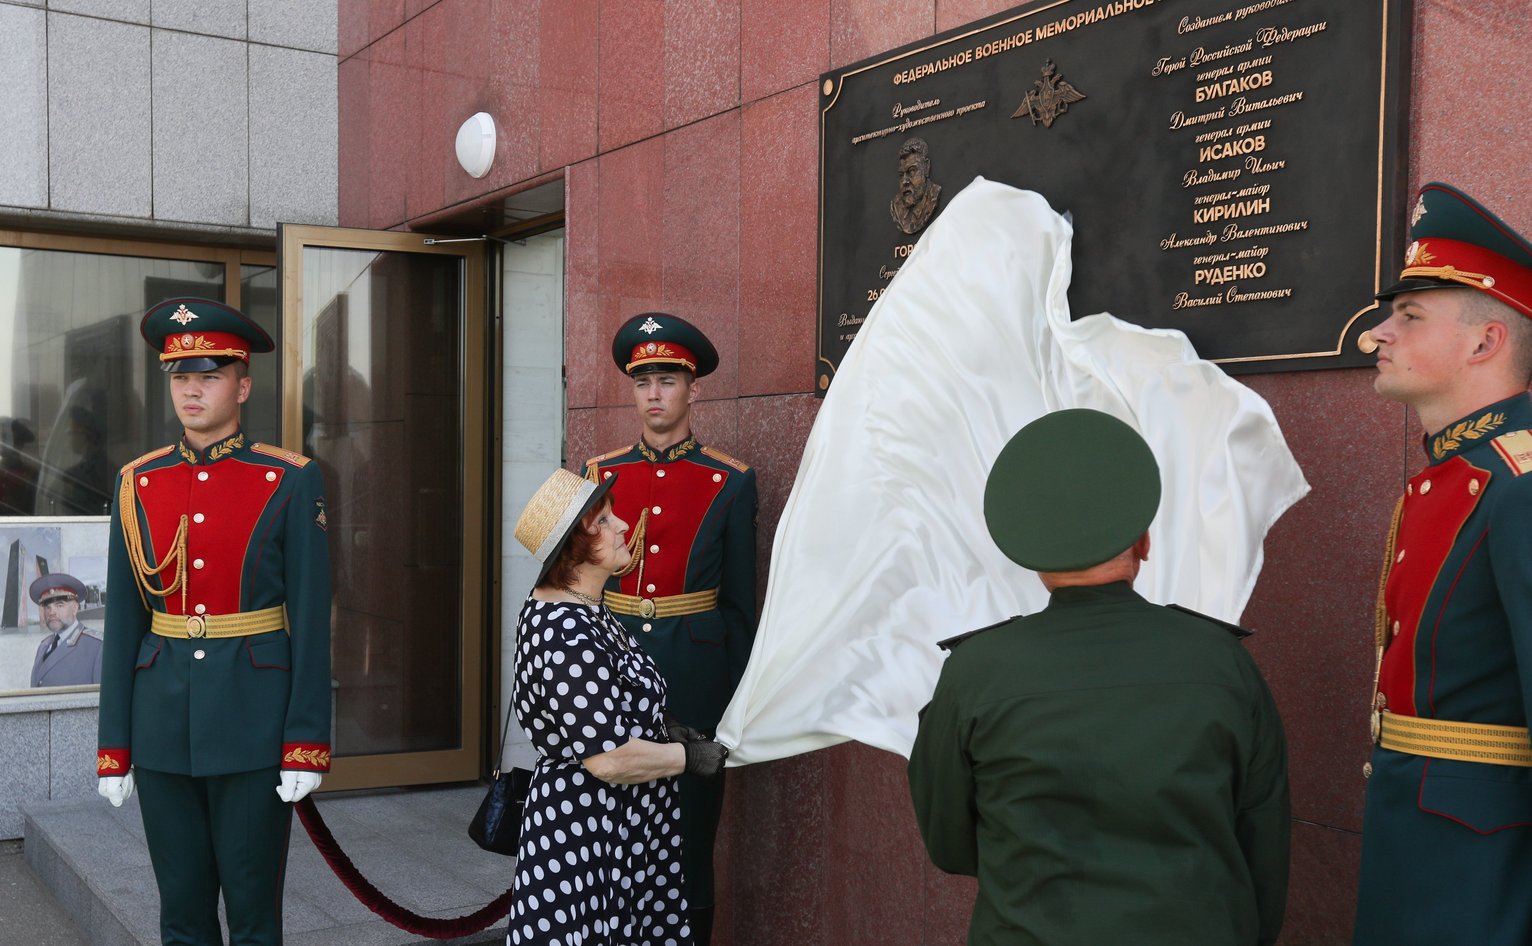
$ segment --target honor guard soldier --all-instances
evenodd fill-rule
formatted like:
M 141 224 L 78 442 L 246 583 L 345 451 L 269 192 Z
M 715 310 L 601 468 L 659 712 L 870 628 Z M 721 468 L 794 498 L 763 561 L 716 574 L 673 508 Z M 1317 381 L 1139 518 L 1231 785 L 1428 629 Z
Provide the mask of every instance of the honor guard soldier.
M 917 821 L 933 863 L 946 872 L 978 877 L 978 890 L 967 939 L 970 946 L 1073 946 L 1120 943 L 1138 946 L 1266 946 L 1275 942 L 1283 921 L 1288 877 L 1290 817 L 1284 734 L 1276 708 L 1258 668 L 1239 642 L 1243 630 L 1182 609 L 1151 604 L 1133 590 L 1160 498 L 1159 468 L 1149 447 L 1130 426 L 1100 411 L 1073 409 L 1048 414 L 1024 428 L 1001 451 L 988 478 L 982 506 L 990 535 L 1007 558 L 1038 572 L 1051 597 L 1045 610 L 953 639 L 930 703 L 923 711 L 907 769 Z
M 1532 244 L 1471 198 L 1446 184 L 1432 183 L 1421 189 L 1413 208 L 1410 244 L 1399 281 L 1376 296 L 1391 312 L 1370 334 L 1377 347 L 1376 391 L 1415 410 L 1425 432 L 1426 467 L 1408 480 L 1388 537 L 1375 628 L 1377 666 L 1372 696 L 1373 748 L 1368 766 L 1355 943 L 1365 946 L 1460 943 L 1478 946 L 1524 946 L 1532 941 L 1532 900 L 1521 885 L 1532 876 L 1532 747 L 1527 730 L 1532 694 L 1532 475 L 1532 406 L 1526 390 L 1532 377 Z
M 598 481 L 616 476 L 612 494 L 615 514 L 633 525 L 631 563 L 608 587 L 604 601 L 651 655 L 668 683 L 671 712 L 677 721 L 710 737 L 742 676 L 751 650 L 756 622 L 755 579 L 756 478 L 748 464 L 700 443 L 690 429 L 690 410 L 700 391 L 696 380 L 716 369 L 719 355 L 702 332 L 682 318 L 653 311 L 636 316 L 620 327 L 613 344 L 613 359 L 630 376 L 643 430 L 637 443 L 587 461 L 586 476 Z M 713 845 L 722 805 L 724 779 L 683 775 L 680 788 L 686 894 L 697 944 L 709 943 L 713 903 Z
M 155 306 L 142 318 L 141 332 L 169 374 L 170 399 L 185 433 L 179 442 L 150 452 L 121 468 L 113 496 L 108 557 L 109 587 L 100 705 L 98 760 L 101 793 L 118 806 L 136 787 L 161 901 L 161 936 L 164 944 L 222 944 L 217 903 L 222 891 L 231 944 L 275 944 L 281 941 L 283 879 L 292 805 L 315 787 L 331 762 L 330 581 L 323 488 L 318 466 L 297 453 L 247 440 L 240 428 L 240 405 L 250 396 L 249 355 L 274 348 L 268 335 L 236 309 L 208 299 L 176 298 Z

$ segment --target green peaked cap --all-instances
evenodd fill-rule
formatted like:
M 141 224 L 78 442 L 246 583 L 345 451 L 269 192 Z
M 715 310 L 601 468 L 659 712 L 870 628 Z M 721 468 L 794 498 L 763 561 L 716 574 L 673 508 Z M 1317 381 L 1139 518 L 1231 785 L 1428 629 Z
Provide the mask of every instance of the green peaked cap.
M 1100 564 L 1129 548 L 1148 528 L 1158 508 L 1161 488 L 1158 465 L 1148 445 L 1131 426 L 1107 414 L 1091 409 L 1069 409 L 1050 413 L 1020 429 L 1000 452 L 987 479 L 983 510 L 991 537 L 1006 556 L 1026 568 L 1046 572 L 1074 571 Z

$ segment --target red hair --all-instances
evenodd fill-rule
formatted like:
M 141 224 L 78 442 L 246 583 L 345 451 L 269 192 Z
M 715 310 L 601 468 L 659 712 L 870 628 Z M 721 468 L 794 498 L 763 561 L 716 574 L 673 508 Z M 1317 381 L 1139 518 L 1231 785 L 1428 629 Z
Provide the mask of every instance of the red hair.
M 597 518 L 612 505 L 608 497 L 586 512 L 556 554 L 553 564 L 540 587 L 567 588 L 573 585 L 577 579 L 576 571 L 579 565 L 593 562 L 596 542 L 595 525 Z

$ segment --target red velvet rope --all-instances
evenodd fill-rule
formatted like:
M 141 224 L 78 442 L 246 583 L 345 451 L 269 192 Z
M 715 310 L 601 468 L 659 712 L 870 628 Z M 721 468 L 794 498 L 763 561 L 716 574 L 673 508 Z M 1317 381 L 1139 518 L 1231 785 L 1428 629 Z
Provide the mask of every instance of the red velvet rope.
M 456 918 L 432 918 L 413 913 L 390 900 L 362 875 L 338 844 L 309 796 L 296 803 L 297 814 L 314 844 L 334 873 L 360 902 L 395 927 L 411 933 L 434 939 L 458 938 L 485 929 L 493 923 L 506 918 L 513 894 L 509 889 L 498 898 L 474 913 Z

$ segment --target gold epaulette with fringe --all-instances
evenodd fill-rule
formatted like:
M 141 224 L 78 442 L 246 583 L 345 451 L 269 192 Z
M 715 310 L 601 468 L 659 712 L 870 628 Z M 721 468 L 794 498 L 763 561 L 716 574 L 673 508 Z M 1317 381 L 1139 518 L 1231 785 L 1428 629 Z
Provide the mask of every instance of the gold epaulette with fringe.
M 701 449 L 703 453 L 719 461 L 729 465 L 742 472 L 746 472 L 750 470 L 750 466 L 746 463 L 740 460 L 712 447 L 705 446 Z
M 1517 476 L 1532 471 L 1532 430 L 1519 430 L 1504 434 L 1491 440 L 1492 445 L 1496 451 Z
M 251 444 L 250 449 L 255 452 L 281 459 L 300 468 L 307 465 L 312 460 L 301 454 L 283 448 L 262 443 L 256 442 Z
M 121 467 L 119 471 L 120 475 L 125 475 L 138 466 L 148 461 L 164 455 L 175 449 L 175 445 L 171 444 L 148 452 Z

